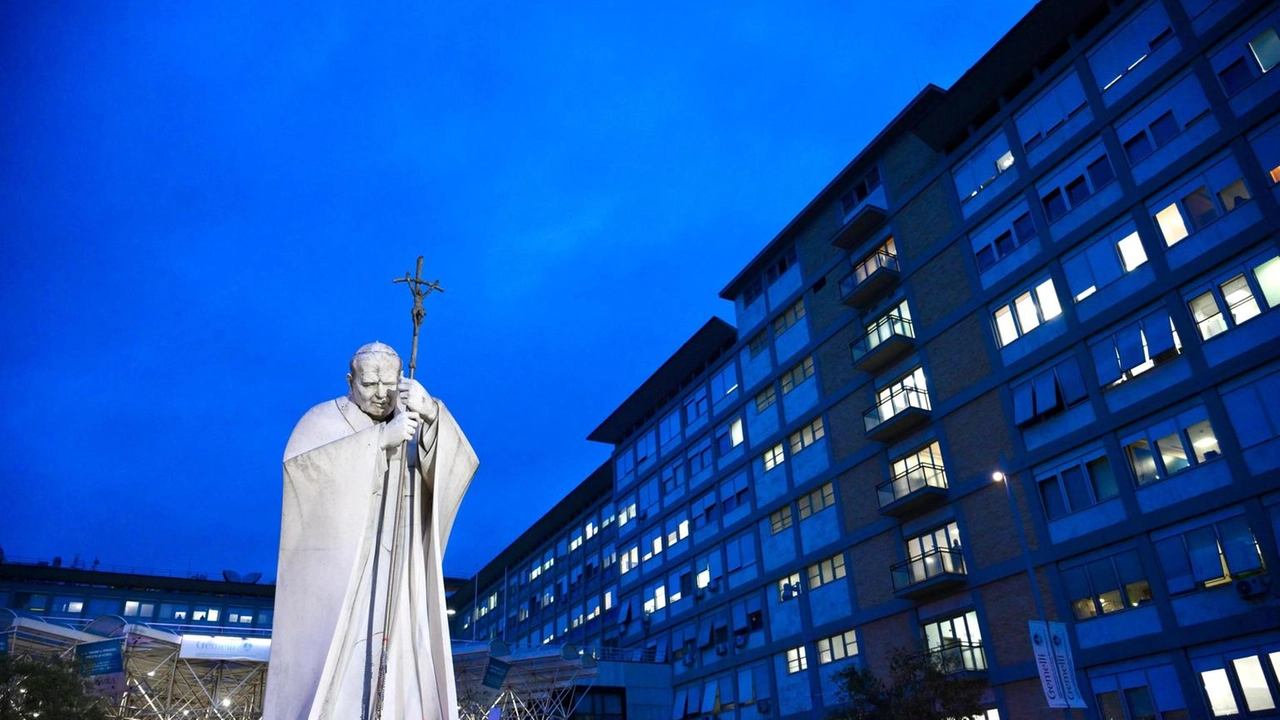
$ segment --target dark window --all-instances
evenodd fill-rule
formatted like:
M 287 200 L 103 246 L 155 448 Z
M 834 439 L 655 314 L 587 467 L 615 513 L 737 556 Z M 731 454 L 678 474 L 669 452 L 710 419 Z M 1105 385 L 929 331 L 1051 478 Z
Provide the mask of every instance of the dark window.
M 1095 192 L 1115 179 L 1115 175 L 1107 157 L 1104 155 L 1092 163 L 1087 167 L 1087 171 Z
M 1227 95 L 1232 96 L 1244 89 L 1254 79 L 1248 68 L 1243 56 L 1219 72 L 1219 78 Z
M 1013 226 L 1014 232 L 1019 242 L 1021 243 L 1036 235 L 1034 224 L 1029 213 L 1025 213 L 1014 221 Z
M 1202 229 L 1218 217 L 1218 211 L 1206 186 L 1202 186 L 1183 198 L 1182 202 L 1194 230 Z
M 1011 233 L 1007 232 L 996 238 L 995 244 L 997 255 L 1002 258 L 1012 253 L 1016 246 L 1013 240 Z
M 1051 223 L 1063 215 L 1067 210 L 1066 202 L 1060 189 L 1055 189 L 1043 198 L 1042 201 L 1046 215 Z
M 1162 45 L 1168 40 L 1173 37 L 1173 32 L 1171 28 L 1165 27 L 1156 37 L 1149 41 L 1149 48 L 1153 51 Z
M 1082 175 L 1066 185 L 1066 190 L 1071 206 L 1076 207 L 1089 197 L 1090 191 Z
M 1066 515 L 1068 511 L 1062 493 L 1058 476 L 1054 475 L 1040 483 L 1040 489 L 1048 520 L 1053 520 Z
M 980 272 L 987 270 L 995 264 L 996 260 L 995 251 L 991 245 L 987 245 L 980 249 L 976 254 L 976 258 Z
M 1124 143 L 1124 148 L 1130 164 L 1135 164 L 1145 158 L 1152 152 L 1153 148 L 1152 144 L 1145 131 L 1136 135 Z
M 1175 118 L 1171 110 L 1157 118 L 1150 126 L 1152 137 L 1156 146 L 1163 146 L 1171 140 L 1180 132 Z

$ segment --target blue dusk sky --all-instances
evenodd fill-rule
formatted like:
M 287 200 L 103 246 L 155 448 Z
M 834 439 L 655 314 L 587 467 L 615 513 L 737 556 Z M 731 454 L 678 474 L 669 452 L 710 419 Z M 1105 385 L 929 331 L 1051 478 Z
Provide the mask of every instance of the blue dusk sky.
M 1031 0 L 763 3 L 612 2 L 308 3 L 0 0 L 0 236 L 3 240 L 0 324 L 4 408 L 0 430 L 0 545 L 11 559 L 97 558 L 105 565 L 215 574 L 225 568 L 276 574 L 283 446 L 295 422 L 313 404 L 345 393 L 346 362 L 357 346 L 376 339 L 410 350 L 409 292 L 393 282 L 425 254 L 425 274 L 447 290 L 429 298 L 417 376 L 453 411 L 482 460 L 444 558 L 448 574 L 471 576 L 608 457 L 611 448 L 584 438 L 713 314 L 733 322 L 732 306 L 717 293 L 927 82 L 948 87 L 1032 7 Z

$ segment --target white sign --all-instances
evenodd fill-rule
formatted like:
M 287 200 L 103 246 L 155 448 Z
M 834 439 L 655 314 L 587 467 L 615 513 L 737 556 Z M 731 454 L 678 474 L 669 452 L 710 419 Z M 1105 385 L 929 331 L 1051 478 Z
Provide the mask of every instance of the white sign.
M 270 639 L 191 635 L 182 635 L 179 657 L 185 659 L 230 660 L 235 661 L 268 662 L 270 653 Z
M 1033 653 L 1036 667 L 1048 705 L 1052 708 L 1086 708 L 1075 679 L 1073 658 L 1065 627 L 1063 623 L 1032 620 L 1029 624 Z

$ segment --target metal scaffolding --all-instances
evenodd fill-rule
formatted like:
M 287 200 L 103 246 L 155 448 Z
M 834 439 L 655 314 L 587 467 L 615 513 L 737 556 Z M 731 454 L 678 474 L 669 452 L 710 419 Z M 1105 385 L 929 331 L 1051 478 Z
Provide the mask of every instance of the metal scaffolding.
M 0 633 L 8 636 L 9 653 L 17 657 L 74 659 L 77 646 L 109 640 L 120 640 L 125 680 L 124 692 L 120 696 L 103 700 L 114 716 L 123 720 L 256 720 L 260 718 L 267 666 L 265 662 L 181 658 L 182 636 L 113 616 L 99 617 L 81 630 L 0 609 Z
M 103 616 L 79 628 L 0 608 L 0 635 L 14 657 L 75 659 L 77 647 L 118 640 L 124 680 L 119 693 L 102 699 L 114 717 L 123 720 L 260 720 L 267 674 L 267 662 L 242 659 L 195 659 L 183 651 L 183 636 L 116 616 Z M 571 645 L 513 649 L 498 640 L 491 642 L 454 642 L 453 653 L 461 720 L 488 720 L 497 709 L 504 720 L 568 720 L 600 674 L 593 654 Z
M 503 720 L 568 720 L 599 674 L 594 658 L 571 645 L 512 650 L 503 642 L 495 640 L 489 643 L 454 643 L 454 663 L 461 720 L 486 720 L 494 710 L 500 710 Z

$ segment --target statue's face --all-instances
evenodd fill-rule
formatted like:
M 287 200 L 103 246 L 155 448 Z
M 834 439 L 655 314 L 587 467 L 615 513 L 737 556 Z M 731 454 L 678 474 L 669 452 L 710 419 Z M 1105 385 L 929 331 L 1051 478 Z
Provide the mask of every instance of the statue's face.
M 351 390 L 350 397 L 360 409 L 372 418 L 379 421 L 389 418 L 395 409 L 398 396 L 399 364 L 394 357 L 379 355 L 357 358 L 355 372 L 347 376 Z

